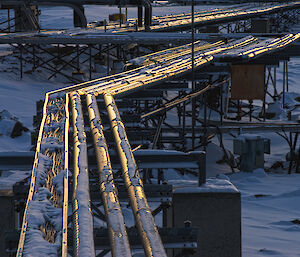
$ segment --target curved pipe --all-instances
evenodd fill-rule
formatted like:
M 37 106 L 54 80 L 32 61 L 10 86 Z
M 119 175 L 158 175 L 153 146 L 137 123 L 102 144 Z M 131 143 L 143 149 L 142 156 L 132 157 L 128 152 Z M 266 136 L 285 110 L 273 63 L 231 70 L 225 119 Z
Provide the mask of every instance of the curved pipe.
M 80 19 L 82 28 L 86 28 L 87 26 L 87 20 L 82 10 L 82 7 L 84 3 L 83 1 L 78 1 L 78 5 L 76 2 L 77 1 L 67 2 L 59 2 L 48 0 L 31 1 L 17 0 L 9 1 L 3 0 L 2 2 L 1 0 L 1 4 L 5 4 L 14 5 L 19 6 L 17 5 L 23 6 L 24 4 L 25 3 L 30 5 L 47 6 L 66 6 L 72 8 L 76 14 L 77 14 Z
M 74 3 L 69 3 L 63 2 L 65 3 L 49 2 L 42 3 L 44 2 L 42 2 L 38 4 L 40 5 L 55 6 L 66 6 L 71 8 L 75 11 L 73 12 L 76 13 L 80 19 L 81 26 L 79 27 L 86 28 L 87 26 L 87 20 L 85 15 L 83 11 L 81 10 L 83 9 L 82 5 L 72 4 Z
M 150 31 L 150 27 L 152 23 L 152 5 L 150 0 L 142 0 L 142 4 L 145 8 L 145 14 L 144 23 L 145 29 L 146 31 Z

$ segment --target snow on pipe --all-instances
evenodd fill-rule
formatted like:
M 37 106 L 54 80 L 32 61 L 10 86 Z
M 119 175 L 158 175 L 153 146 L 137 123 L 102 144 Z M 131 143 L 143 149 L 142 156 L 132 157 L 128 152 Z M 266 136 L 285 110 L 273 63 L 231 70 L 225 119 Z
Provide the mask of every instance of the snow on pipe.
M 104 94 L 104 98 L 115 140 L 122 168 L 124 181 L 129 195 L 131 208 L 132 208 L 137 228 L 144 248 L 145 255 L 148 256 L 160 257 L 167 256 L 155 223 L 144 192 L 142 180 L 141 181 L 139 173 L 125 130 L 125 128 L 121 120 L 117 107 L 111 94 Z
M 96 99 L 93 94 L 87 94 L 86 98 L 88 109 L 89 118 L 91 130 L 93 137 L 94 144 L 99 174 L 101 195 L 106 217 L 111 247 L 112 256 L 122 256 L 126 257 L 131 256 L 131 252 L 123 215 L 121 209 L 118 198 L 117 190 L 114 183 L 113 176 L 108 149 L 104 135 Z
M 199 12 L 195 12 L 195 23 L 211 23 L 215 21 L 221 21 L 224 19 L 240 19 L 252 17 L 257 17 L 263 15 L 271 14 L 275 13 L 279 11 L 287 11 L 287 10 L 299 8 L 300 2 L 291 2 L 289 3 L 270 4 L 266 5 L 257 7 L 252 5 L 248 5 L 242 8 L 236 8 L 224 9 L 208 11 L 207 13 Z M 155 24 L 151 26 L 151 31 L 159 31 L 172 28 L 186 26 L 191 23 L 191 13 L 183 13 L 185 14 L 163 16 L 161 17 L 153 17 Z M 110 25 L 112 32 L 122 32 L 131 30 L 130 26 L 126 28 L 119 28 L 118 26 L 114 26 Z M 132 27 L 134 23 L 133 19 L 131 26 Z
M 79 92 L 82 94 L 90 93 L 101 94 L 105 91 L 109 91 L 113 94 L 119 94 L 138 87 L 160 82 L 172 76 L 179 75 L 190 70 L 191 69 L 190 58 L 190 54 L 187 49 L 191 46 L 188 44 L 183 47 L 168 49 L 160 52 L 160 55 L 156 56 L 151 54 L 147 56 L 152 63 L 146 67 L 140 67 L 133 70 L 122 73 L 120 73 L 118 78 L 112 77 L 108 77 L 104 82 L 98 81 L 92 86 L 88 85 L 86 88 L 82 88 Z M 245 52 L 246 49 L 254 48 L 263 43 L 262 41 L 252 36 L 248 36 L 241 39 L 232 41 L 227 44 L 222 44 L 218 42 L 211 45 L 211 48 L 201 50 L 201 44 L 198 50 L 196 46 L 195 59 L 195 67 L 198 67 L 208 62 L 212 61 L 214 57 L 238 57 L 238 52 Z M 148 58 L 141 57 L 135 62 L 142 64 Z M 291 42 L 286 40 L 285 43 L 280 45 L 282 47 Z M 250 58 L 255 55 L 249 53 L 248 57 L 244 55 L 245 58 Z M 295 34 L 294 39 L 298 38 L 300 34 Z M 263 48 L 267 51 L 271 51 L 271 48 Z M 154 64 L 151 59 L 155 56 Z M 173 50 L 176 52 L 181 51 L 174 55 Z
M 93 220 L 90 201 L 89 186 L 89 179 L 87 161 L 87 154 L 86 135 L 84 129 L 84 123 L 81 102 L 79 94 L 75 92 L 70 93 L 71 99 L 72 112 L 73 128 L 74 153 L 73 176 L 73 194 L 72 198 L 73 204 L 73 256 L 80 256 L 91 257 L 95 256 L 93 230 Z
M 271 39 L 260 41 L 257 38 L 250 36 L 231 42 L 228 44 L 203 51 L 195 54 L 195 62 L 194 64 L 196 68 L 210 61 L 215 57 L 230 57 L 235 58 L 239 57 L 252 58 L 257 56 L 265 52 L 270 52 L 286 46 L 300 38 L 300 33 L 294 35 L 290 34 L 278 39 Z M 153 67 L 151 64 L 148 69 L 145 66 L 143 73 L 145 77 L 137 79 L 132 83 L 125 85 L 123 83 L 119 86 L 115 85 L 110 91 L 111 95 L 121 94 L 127 91 L 143 86 L 148 85 L 162 81 L 173 76 L 179 75 L 190 70 L 191 68 L 189 54 L 183 56 L 178 60 L 174 60 L 168 63 L 164 66 Z
M 249 6 L 248 10 L 242 10 L 235 12 L 229 12 L 227 11 L 215 14 L 202 16 L 203 15 L 195 15 L 195 23 L 208 22 L 216 21 L 224 19 L 233 18 L 238 19 L 238 18 L 242 19 L 244 17 L 253 16 L 259 16 L 265 14 L 271 14 L 281 10 L 285 11 L 286 10 L 295 8 L 299 8 L 300 2 L 296 2 L 274 5 L 270 5 L 268 6 L 251 8 L 251 6 Z M 158 30 L 174 27 L 178 27 L 185 26 L 191 22 L 188 18 L 192 15 L 190 13 L 186 13 L 184 19 L 177 19 L 174 21 L 160 21 L 158 18 L 159 25 L 152 26 L 152 31 L 160 31 Z
M 81 90 L 81 93 L 86 92 L 99 94 L 110 90 L 111 94 L 116 95 L 143 86 L 148 85 L 162 81 L 171 77 L 179 75 L 189 71 L 191 68 L 190 52 L 183 51 L 184 54 L 173 55 L 169 50 L 164 50 L 170 57 L 167 63 L 164 58 L 158 58 L 159 62 L 159 66 L 155 63 L 141 69 L 136 69 L 128 75 L 124 73 L 124 77 L 117 80 L 113 80 L 109 82 L 101 83 L 97 85 Z M 214 55 L 231 49 L 248 45 L 257 41 L 258 39 L 252 36 L 249 36 L 226 44 L 221 45 L 217 42 L 216 44 L 211 44 L 212 48 L 201 50 L 201 46 L 196 52 L 194 66 L 198 67 L 213 60 Z
M 40 256 L 40 252 L 53 256 L 67 256 L 67 223 L 68 201 L 68 142 L 63 143 L 64 139 L 68 137 L 68 96 L 64 94 L 58 95 L 52 95 L 46 94 L 43 110 L 43 115 L 38 137 L 35 156 L 32 173 L 28 198 L 24 214 L 22 228 L 17 252 L 17 256 Z

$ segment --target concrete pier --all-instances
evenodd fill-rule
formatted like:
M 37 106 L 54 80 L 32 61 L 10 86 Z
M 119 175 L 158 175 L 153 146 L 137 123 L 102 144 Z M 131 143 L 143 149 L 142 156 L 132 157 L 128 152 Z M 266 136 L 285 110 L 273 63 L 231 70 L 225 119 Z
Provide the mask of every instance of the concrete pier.
M 173 203 L 172 210 L 169 214 L 169 220 L 172 220 L 173 227 L 185 227 L 184 222 L 188 220 L 191 221 L 191 226 L 198 228 L 197 251 L 193 256 L 198 257 L 241 257 L 241 206 L 240 193 L 229 181 L 221 179 L 208 179 L 206 184 L 199 187 L 187 187 L 175 189 L 173 196 Z M 175 256 L 180 252 L 176 251 L 169 252 L 169 256 Z

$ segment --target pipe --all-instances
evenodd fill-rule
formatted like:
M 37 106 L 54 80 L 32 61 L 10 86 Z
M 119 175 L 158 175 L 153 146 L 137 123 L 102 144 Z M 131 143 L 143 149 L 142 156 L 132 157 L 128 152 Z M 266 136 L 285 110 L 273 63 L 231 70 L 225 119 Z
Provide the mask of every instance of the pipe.
M 93 230 L 93 219 L 90 204 L 89 185 L 89 181 L 87 161 L 87 154 L 86 135 L 84 129 L 84 123 L 81 102 L 79 94 L 75 92 L 70 93 L 71 99 L 72 110 L 73 128 L 74 154 L 73 175 L 73 193 L 72 197 L 73 207 L 73 256 L 78 257 L 84 256 L 87 257 L 95 257 Z
M 150 0 L 142 0 L 141 2 L 145 9 L 145 14 L 144 23 L 145 29 L 146 31 L 150 31 L 150 27 L 152 23 L 152 5 Z
M 112 256 L 116 257 L 121 256 L 127 257 L 132 256 L 131 253 L 130 247 L 125 225 L 124 219 L 119 202 L 117 190 L 113 178 L 113 171 L 112 171 L 110 159 L 106 142 L 103 132 L 103 127 L 101 121 L 96 99 L 95 94 L 87 94 L 86 96 L 91 132 L 93 138 L 98 169 L 100 184 L 100 188 L 108 229 Z
M 69 159 L 69 150 L 68 152 L 69 144 L 69 139 L 68 141 L 69 135 L 69 96 L 67 93 L 66 95 L 65 111 L 66 115 L 64 136 L 64 140 L 65 146 L 64 144 L 65 149 L 64 154 L 64 168 L 66 172 L 64 178 L 63 185 L 64 183 L 63 204 L 63 211 L 62 232 L 62 257 L 67 257 L 68 255 L 68 243 L 67 239 L 68 223 L 68 194 L 69 196 L 68 189 L 68 185 Z
M 144 192 L 142 180 L 141 179 L 139 173 L 125 130 L 124 125 L 121 120 L 118 110 L 112 95 L 104 92 L 104 98 L 115 140 L 116 145 L 122 168 L 124 181 L 129 195 L 131 207 L 135 218 L 135 222 L 142 242 L 145 254 L 148 257 L 162 257 L 167 256 L 152 215 Z
M 143 23 L 143 10 L 141 5 L 138 5 L 137 9 L 138 7 L 138 15 L 137 13 L 138 18 L 138 22 L 137 26 L 140 27 L 142 27 Z

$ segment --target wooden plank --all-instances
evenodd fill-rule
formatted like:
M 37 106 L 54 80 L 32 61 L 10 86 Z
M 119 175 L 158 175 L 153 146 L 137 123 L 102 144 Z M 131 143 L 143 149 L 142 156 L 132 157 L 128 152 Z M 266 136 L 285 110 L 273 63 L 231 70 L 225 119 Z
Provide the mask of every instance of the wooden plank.
M 264 93 L 265 73 L 265 69 L 264 65 L 231 65 L 231 98 L 234 100 L 264 100 Z

